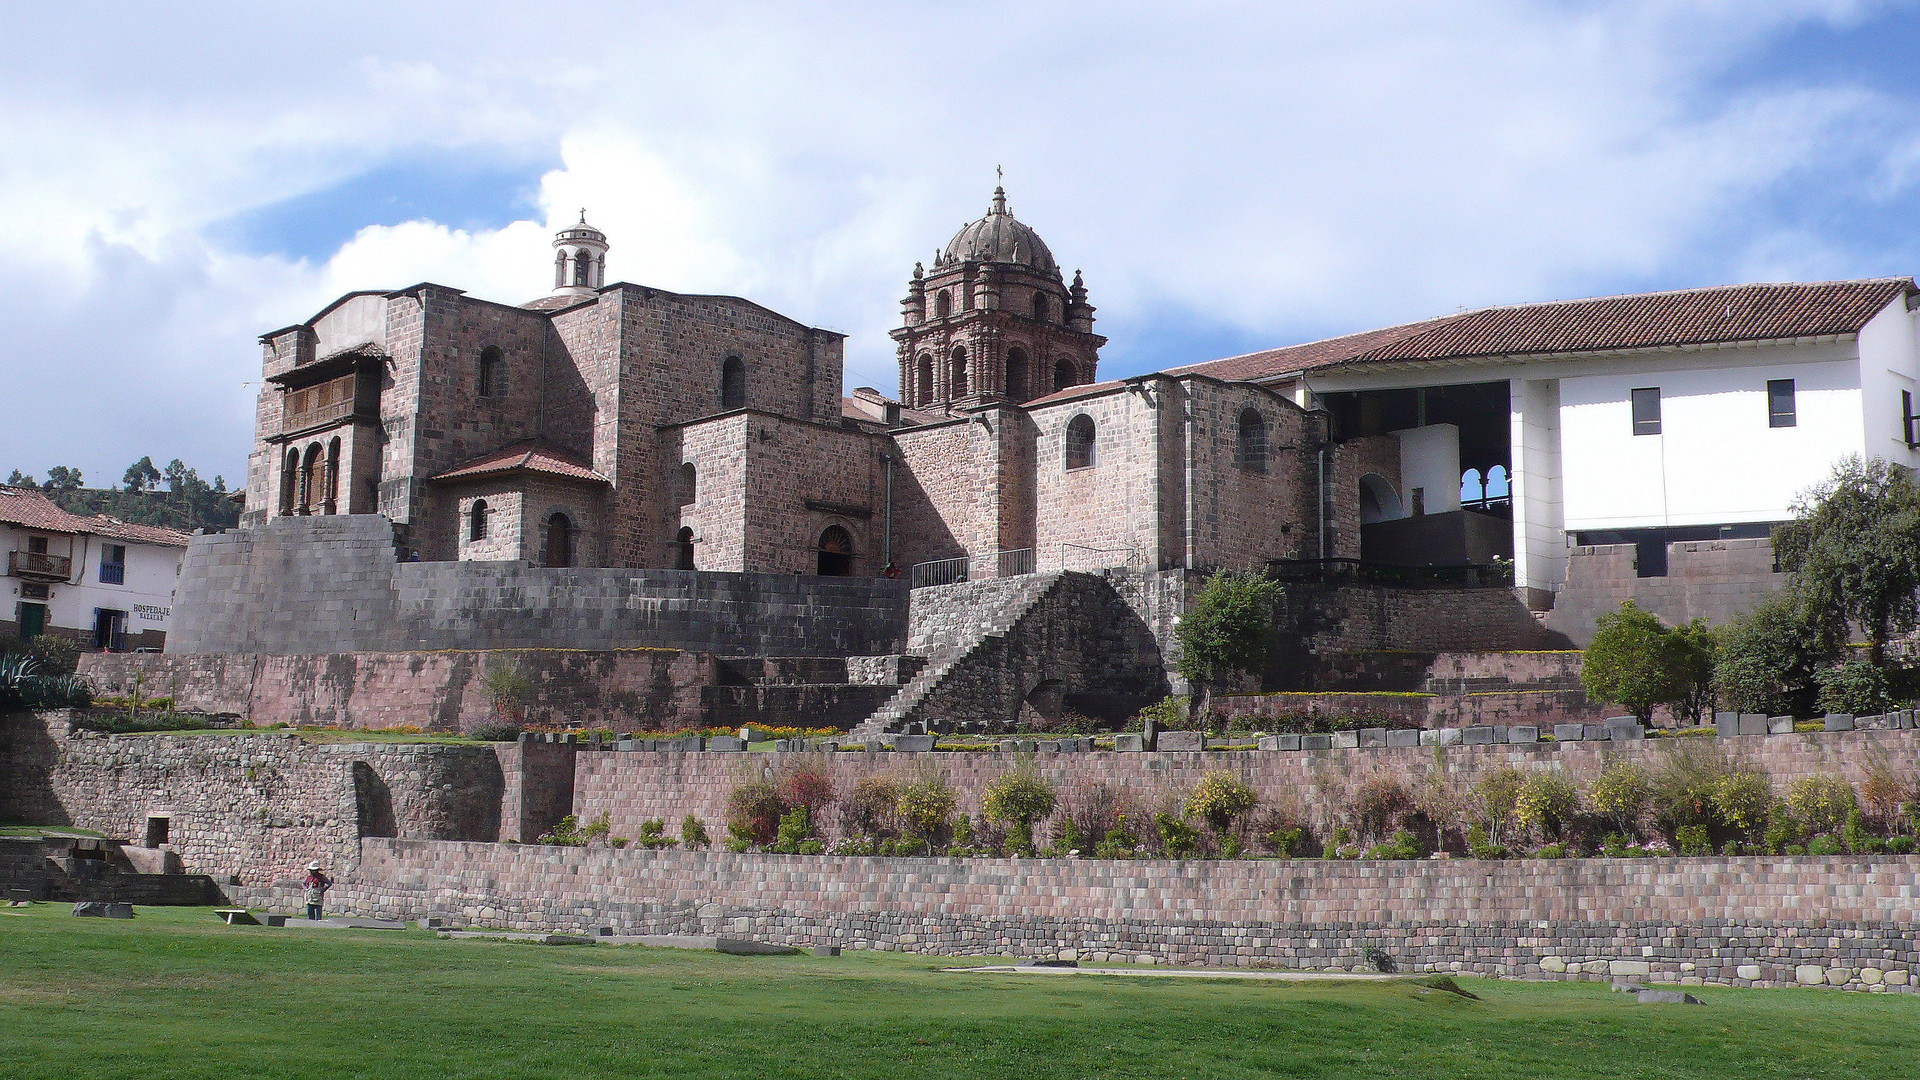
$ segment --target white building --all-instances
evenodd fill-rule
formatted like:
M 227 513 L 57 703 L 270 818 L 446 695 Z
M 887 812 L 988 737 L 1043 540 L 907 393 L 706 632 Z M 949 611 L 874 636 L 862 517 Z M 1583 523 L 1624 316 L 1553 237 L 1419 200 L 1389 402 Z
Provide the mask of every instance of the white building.
M 1218 361 L 1189 370 L 1267 384 L 1332 412 L 1338 438 L 1400 434 L 1399 476 L 1371 475 L 1362 482 L 1363 545 L 1385 561 L 1418 562 L 1421 549 L 1458 554 L 1463 536 L 1471 561 L 1511 555 L 1520 596 L 1552 626 L 1583 642 L 1596 616 L 1630 597 L 1676 622 L 1699 616 L 1722 623 L 1778 584 L 1768 539 L 1772 525 L 1790 518 L 1793 501 L 1850 454 L 1917 465 L 1914 402 L 1920 370 L 1920 295 L 1909 277 L 1842 282 L 1744 285 L 1488 309 Z M 1445 475 L 1462 475 L 1462 496 L 1433 487 Z
M 118 651 L 162 647 L 172 614 L 175 587 L 189 534 L 170 528 L 125 523 L 105 516 L 82 516 L 65 511 L 32 487 L 0 487 L 0 548 L 7 552 L 7 585 L 11 604 L 3 610 L 13 621 L 0 623 L 0 635 L 19 640 L 50 632 L 62 633 L 88 648 Z

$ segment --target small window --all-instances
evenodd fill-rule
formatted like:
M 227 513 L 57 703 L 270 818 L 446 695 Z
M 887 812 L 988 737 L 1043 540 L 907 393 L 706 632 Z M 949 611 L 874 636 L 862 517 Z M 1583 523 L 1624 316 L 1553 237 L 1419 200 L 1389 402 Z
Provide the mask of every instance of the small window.
M 674 489 L 676 506 L 683 507 L 691 505 L 696 502 L 696 490 L 697 478 L 696 469 L 693 463 L 688 462 L 680 465 L 675 473 Z
M 546 530 L 546 547 L 544 565 L 550 568 L 565 568 L 573 566 L 574 529 L 570 519 L 563 513 L 555 512 L 548 520 Z
M 695 570 L 695 551 L 693 530 L 689 527 L 683 527 L 678 531 L 675 541 L 675 570 Z
M 1656 435 L 1661 433 L 1661 401 L 1659 388 L 1636 388 L 1631 391 L 1632 431 L 1634 435 Z
M 1767 381 L 1767 391 L 1769 415 L 1769 427 L 1774 428 L 1795 427 L 1797 422 L 1795 394 L 1795 382 L 1791 378 Z
M 1246 408 L 1239 415 L 1238 422 L 1237 465 L 1244 470 L 1257 473 L 1265 473 L 1267 466 L 1267 430 L 1265 420 L 1255 408 Z
M 1035 290 L 1032 299 L 1032 318 L 1041 321 L 1049 321 L 1050 313 L 1050 301 L 1045 292 Z
M 486 500 L 482 499 L 474 502 L 470 510 L 469 519 L 469 542 L 484 540 L 488 536 L 489 514 L 489 508 Z
M 504 393 L 504 355 L 498 347 L 489 346 L 482 351 L 479 364 L 478 381 L 478 392 L 480 397 L 496 397 Z
M 1902 417 L 1902 431 L 1905 443 L 1911 449 L 1917 445 L 1915 426 L 1915 417 L 1913 406 L 1912 392 L 1904 390 L 1901 393 Z
M 125 545 L 105 544 L 101 550 L 101 559 L 99 569 L 99 581 L 104 584 L 124 584 L 125 576 L 126 550 Z
M 143 846 L 147 848 L 156 848 L 169 843 L 170 829 L 170 817 L 156 815 L 147 817 Z
M 728 357 L 723 364 L 721 386 L 721 406 L 723 410 L 740 409 L 746 407 L 746 374 L 744 362 L 740 357 Z
M 1065 466 L 1068 470 L 1092 467 L 1095 463 L 1095 451 L 1096 429 L 1093 420 L 1084 413 L 1074 417 L 1067 426 L 1065 436 Z
M 949 398 L 958 398 L 966 396 L 968 391 L 967 351 L 962 347 L 956 347 L 951 354 L 949 373 Z
M 1649 537 L 1636 540 L 1636 575 L 1640 578 L 1668 577 L 1668 548 L 1664 536 Z
M 952 303 L 950 292 L 946 290 L 942 290 L 936 294 L 935 309 L 937 317 L 944 318 L 950 316 Z
M 29 554 L 48 554 L 48 538 L 44 536 L 30 536 L 27 541 Z

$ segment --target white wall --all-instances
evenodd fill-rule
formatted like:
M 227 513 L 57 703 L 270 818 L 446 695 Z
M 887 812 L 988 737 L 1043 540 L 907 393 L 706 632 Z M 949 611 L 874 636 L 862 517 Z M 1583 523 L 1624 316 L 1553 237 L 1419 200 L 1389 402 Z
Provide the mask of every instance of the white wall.
M 1779 348 L 1728 351 L 1721 366 L 1688 368 L 1641 365 L 1629 370 L 1560 379 L 1560 418 L 1566 530 L 1602 529 L 1776 521 L 1786 518 L 1795 496 L 1827 476 L 1834 461 L 1863 449 L 1863 417 L 1858 366 L 1843 350 Z M 1633 435 L 1630 390 L 1642 387 L 1661 388 L 1661 434 Z M 1797 424 L 1788 428 L 1770 428 L 1766 383 L 1783 377 L 1795 380 Z
M 1564 537 L 1563 471 L 1566 434 L 1561 426 L 1562 404 L 1559 380 L 1515 378 L 1510 381 L 1510 450 L 1512 462 L 1510 487 L 1513 516 L 1516 587 L 1553 591 L 1565 580 L 1566 552 Z
M 95 627 L 95 608 L 127 612 L 124 627 L 129 638 L 148 630 L 169 630 L 175 590 L 184 549 L 88 537 L 71 538 L 71 555 L 76 565 L 78 582 L 49 582 L 49 626 L 81 632 L 90 639 Z M 127 551 L 124 585 L 101 584 L 98 574 L 103 543 L 125 544 Z M 0 549 L 27 550 L 27 535 L 49 535 L 49 553 L 66 555 L 70 537 L 32 532 L 0 524 Z M 16 606 L 21 600 L 19 578 L 6 577 L 4 615 L 10 622 L 18 616 Z
M 1896 301 L 1864 326 L 1859 335 L 1860 375 L 1866 454 L 1912 467 L 1920 464 L 1920 457 L 1907 447 L 1901 419 L 1901 391 L 1906 390 L 1916 398 L 1916 409 L 1920 411 L 1920 386 L 1916 386 L 1916 363 L 1916 320 L 1920 320 L 1920 312 L 1908 312 L 1903 301 Z
M 347 300 L 313 322 L 317 342 L 315 357 L 324 357 L 345 348 L 366 342 L 385 345 L 387 299 L 380 295 L 361 295 Z
M 1425 512 L 1431 514 L 1446 513 L 1460 509 L 1461 474 L 1459 448 L 1460 436 L 1458 426 L 1450 424 L 1435 424 L 1393 432 L 1400 441 L 1400 473 L 1403 516 L 1412 513 L 1412 489 L 1423 488 Z

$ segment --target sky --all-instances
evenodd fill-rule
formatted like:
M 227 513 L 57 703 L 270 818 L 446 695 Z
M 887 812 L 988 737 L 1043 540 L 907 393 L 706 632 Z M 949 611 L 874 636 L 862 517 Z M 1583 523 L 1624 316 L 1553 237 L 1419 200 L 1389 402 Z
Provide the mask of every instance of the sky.
M 108 19 L 80 4 L 13 10 L 0 59 L 0 472 L 74 466 L 102 487 L 143 454 L 240 483 L 252 441 L 262 333 L 304 321 L 342 292 L 432 281 L 517 304 L 551 287 L 551 233 L 586 212 L 611 237 L 607 276 L 675 291 L 741 295 L 807 323 L 847 333 L 847 383 L 896 391 L 891 340 L 910 271 L 986 208 L 1000 167 L 1014 213 L 1043 235 L 1066 270 L 1082 269 L 1106 345 L 1099 374 L 1117 377 L 1482 306 L 1748 281 L 1913 275 L 1920 265 L 1920 4 L 1800 0 L 1626 2 L 1010 4 L 683 4 L 561 6 L 519 4 L 131 5 Z

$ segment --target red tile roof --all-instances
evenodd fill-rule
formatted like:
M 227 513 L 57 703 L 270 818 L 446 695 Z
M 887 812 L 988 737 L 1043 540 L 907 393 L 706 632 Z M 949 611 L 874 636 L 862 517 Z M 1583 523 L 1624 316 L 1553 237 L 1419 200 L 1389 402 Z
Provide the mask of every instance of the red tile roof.
M 1096 395 L 1122 386 L 1124 381 L 1115 380 L 1089 384 L 1082 384 L 1058 390 L 1048 395 L 1024 403 L 1024 407 L 1029 408 L 1059 403 L 1077 398 Z
M 1510 356 L 1543 355 L 1716 344 L 1853 334 L 1893 301 L 1916 289 L 1911 277 L 1832 282 L 1736 285 L 1484 309 L 1176 369 L 1172 374 L 1197 373 L 1225 379 L 1245 380 L 1329 367 Z
M 571 479 L 605 483 L 610 482 L 586 464 L 556 448 L 536 442 L 523 442 L 466 462 L 431 478 L 436 481 L 462 479 L 521 471 L 531 472 Z
M 190 534 L 170 527 L 127 523 L 105 515 L 78 515 L 61 508 L 38 490 L 30 487 L 0 487 L 0 522 L 43 531 L 74 535 L 91 535 L 137 543 L 184 548 L 190 539 Z

